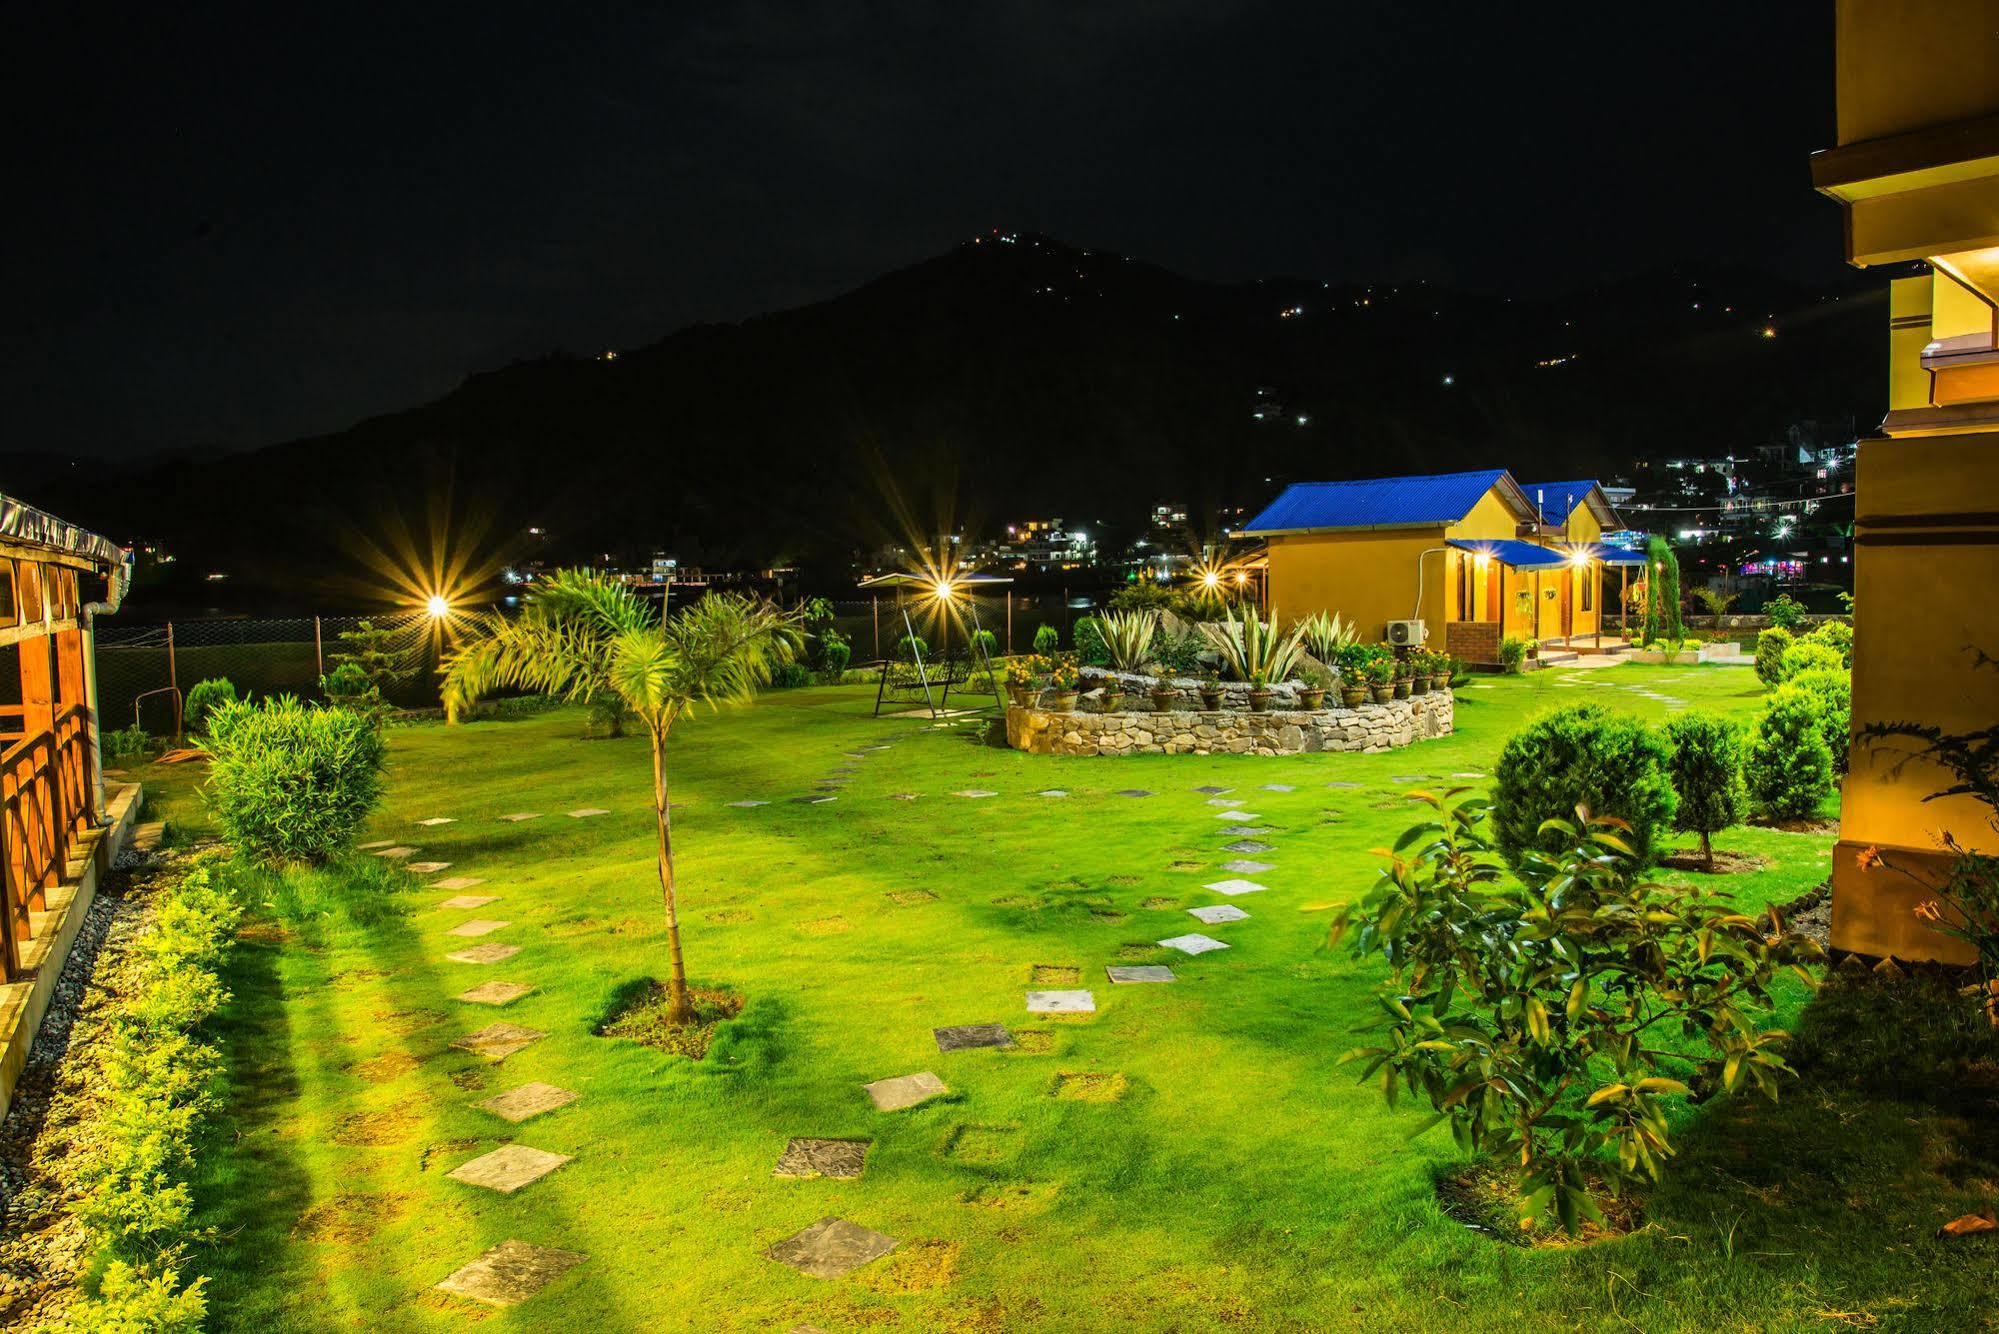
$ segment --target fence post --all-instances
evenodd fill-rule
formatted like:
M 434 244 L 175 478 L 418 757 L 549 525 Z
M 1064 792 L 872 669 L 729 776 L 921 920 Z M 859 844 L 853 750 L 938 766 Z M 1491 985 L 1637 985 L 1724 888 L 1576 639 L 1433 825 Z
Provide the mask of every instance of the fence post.
M 318 676 L 323 679 L 325 675 L 323 648 L 322 617 L 315 615 L 314 620 L 316 667 Z
M 882 657 L 879 626 L 879 594 L 871 594 L 871 618 L 873 629 L 874 657 L 879 661 Z
M 1009 656 L 1013 654 L 1013 597 L 1010 587 L 1006 592 L 1006 651 Z
M 173 690 L 175 703 L 175 724 L 174 739 L 177 744 L 181 738 L 182 714 L 177 675 L 177 662 L 173 622 L 169 621 L 166 626 L 169 675 L 169 683 Z

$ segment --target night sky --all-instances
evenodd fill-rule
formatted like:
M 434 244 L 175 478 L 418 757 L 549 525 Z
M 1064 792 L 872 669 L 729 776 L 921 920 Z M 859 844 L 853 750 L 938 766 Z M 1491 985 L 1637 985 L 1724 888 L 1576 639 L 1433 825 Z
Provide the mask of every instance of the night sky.
M 1512 293 L 1573 286 L 1657 265 L 1726 261 L 1816 282 L 1840 271 L 1837 211 L 1810 191 L 1805 157 L 1832 137 L 1831 6 L 1817 3 L 1620 5 L 1183 3 L 745 4 L 663 8 L 541 4 L 269 5 L 242 7 L 10 5 L 0 48 L 11 148 L 0 448 L 124 456 L 192 445 L 248 446 L 330 429 L 437 396 L 470 372 L 559 348 L 581 353 L 651 341 L 692 320 L 733 319 L 830 295 L 994 227 L 1038 231 L 1218 280 L 1280 273 L 1359 282 L 1417 277 Z

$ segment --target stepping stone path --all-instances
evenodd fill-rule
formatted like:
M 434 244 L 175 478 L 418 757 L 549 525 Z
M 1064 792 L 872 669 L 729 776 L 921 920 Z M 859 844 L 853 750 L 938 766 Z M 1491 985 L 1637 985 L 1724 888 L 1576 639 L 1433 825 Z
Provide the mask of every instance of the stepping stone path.
M 1238 822 L 1253 822 L 1262 818 L 1259 814 L 1235 809 L 1216 811 L 1213 818 L 1220 820 Z
M 730 807 L 745 809 L 754 808 L 768 805 L 768 801 L 749 799 L 727 803 Z
M 1231 904 L 1221 904 L 1187 910 L 1189 914 L 1205 924 L 1213 925 L 1246 919 L 1251 915 Z
M 455 1040 L 450 1045 L 455 1048 L 471 1052 L 490 1062 L 496 1063 L 544 1038 L 546 1033 L 509 1023 L 498 1022 L 478 1031 Z
M 1206 802 L 1207 806 L 1229 809 L 1240 808 L 1247 803 L 1242 799 L 1223 798 L 1211 798 Z
M 1356 790 L 1364 788 L 1364 784 L 1348 781 L 1334 781 L 1327 784 L 1328 789 L 1341 790 Z
M 1224 850 L 1247 854 L 1254 854 L 1267 852 L 1273 850 L 1274 845 L 1250 839 L 1246 839 L 1224 845 Z M 1230 866 L 1223 869 L 1236 869 Z
M 501 1094 L 477 1102 L 472 1105 L 516 1124 L 578 1101 L 581 1094 L 542 1082 L 531 1082 Z
M 611 812 L 602 808 L 580 808 L 566 812 L 567 817 L 574 819 L 582 819 L 605 815 Z
M 1274 869 L 1273 864 L 1244 859 L 1235 859 L 1222 864 L 1221 869 L 1239 875 L 1252 875 Z
M 917 793 L 903 792 L 891 794 L 892 799 L 907 801 L 914 801 L 920 799 L 921 794 Z
M 1116 795 L 1128 798 L 1146 798 L 1154 795 L 1151 791 L 1142 789 L 1125 789 L 1117 791 Z
M 906 1109 L 947 1093 L 949 1088 L 934 1074 L 927 1071 L 875 1081 L 863 1086 L 877 1111 L 892 1112 Z
M 1206 884 L 1204 888 L 1229 896 L 1234 896 L 1267 891 L 1267 886 L 1245 879 L 1233 878 Z
M 457 995 L 455 999 L 462 1002 L 498 1006 L 505 1006 L 533 992 L 535 988 L 530 985 L 509 982 L 491 981 Z
M 1177 950 L 1191 956 L 1229 948 L 1226 943 L 1198 933 L 1192 933 L 1157 941 L 1160 946 Z
M 390 846 L 376 851 L 372 854 L 379 858 L 392 859 L 400 859 L 407 858 L 415 854 L 419 849 L 408 846 Z
M 435 861 L 407 862 L 405 869 L 416 874 L 432 874 L 448 868 L 452 863 Z
M 489 919 L 472 919 L 450 929 L 446 934 L 463 938 L 475 938 L 486 935 L 510 925 L 508 921 Z
M 1107 965 L 1107 974 L 1111 982 L 1118 984 L 1168 983 L 1178 980 L 1169 967 L 1154 965 Z
M 1239 825 L 1223 832 L 1239 835 L 1266 835 L 1276 832 L 1272 827 L 1259 825 Z
M 1031 991 L 1026 994 L 1026 1008 L 1029 1013 L 1056 1014 L 1079 1014 L 1094 1013 L 1096 1009 L 1092 992 L 1085 990 L 1051 990 L 1047 991 Z
M 1278 783 L 1263 784 L 1261 790 L 1278 793 L 1288 793 L 1296 790 L 1295 785 Z
M 509 1144 L 472 1160 L 446 1174 L 456 1181 L 509 1195 L 545 1176 L 571 1160 L 570 1156 L 548 1152 L 517 1144 Z
M 503 815 L 497 818 L 503 821 L 517 823 L 542 818 L 542 814 L 537 812 L 517 812 Z
M 1007 1048 L 1013 1045 L 1011 1034 L 1004 1026 L 997 1024 L 980 1024 L 938 1028 L 933 1030 L 933 1035 L 940 1053 L 979 1048 Z
M 456 822 L 455 817 L 431 817 L 414 822 L 425 827 L 433 827 Z
M 989 798 L 999 795 L 994 791 L 974 789 L 957 791 L 953 794 L 962 798 L 975 799 Z
M 466 895 L 461 894 L 442 902 L 439 907 L 449 909 L 474 909 L 499 900 L 497 896 Z
M 1214 796 L 1224 795 L 1232 791 L 1232 788 L 1210 785 L 1205 785 L 1193 789 L 1198 793 Z
M 790 799 L 793 804 L 822 804 L 835 801 L 836 797 L 828 795 L 826 796 L 801 796 Z
M 1042 790 L 1037 795 L 1047 798 L 1064 798 L 1070 795 L 1067 790 L 1056 789 Z
M 356 846 L 360 850 L 374 850 L 394 846 L 396 840 L 388 839 L 382 839 L 361 843 Z
M 840 1278 L 894 1251 L 899 1244 L 897 1240 L 843 1219 L 827 1216 L 765 1251 L 767 1257 L 809 1276 L 827 1279 Z
M 572 1268 L 590 1258 L 584 1253 L 539 1246 L 511 1239 L 497 1245 L 435 1285 L 436 1290 L 502 1308 L 521 1304 Z
M 512 957 L 520 952 L 520 947 L 510 944 L 489 943 L 447 954 L 446 959 L 454 962 L 470 964 L 492 964 Z
M 431 888 L 452 891 L 461 891 L 473 888 L 485 882 L 483 878 L 464 876 L 454 876 L 433 882 Z
M 773 1170 L 772 1176 L 789 1179 L 858 1179 L 863 1175 L 866 1155 L 872 1141 L 865 1139 L 813 1138 L 792 1138 Z

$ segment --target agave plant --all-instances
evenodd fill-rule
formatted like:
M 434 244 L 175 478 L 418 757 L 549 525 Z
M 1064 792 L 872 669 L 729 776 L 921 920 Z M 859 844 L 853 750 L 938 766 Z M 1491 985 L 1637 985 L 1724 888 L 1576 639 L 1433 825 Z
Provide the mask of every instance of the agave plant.
M 1218 623 L 1198 622 L 1198 628 L 1238 679 L 1255 684 L 1280 682 L 1288 678 L 1296 665 L 1302 648 L 1302 626 L 1294 625 L 1289 632 L 1279 632 L 1275 610 L 1268 620 L 1261 618 L 1253 606 L 1246 606 L 1241 621 L 1233 615 Z
M 1149 609 L 1125 611 L 1108 611 L 1098 618 L 1098 627 L 1112 667 L 1120 672 L 1140 672 L 1151 656 L 1153 643 L 1159 622 L 1157 612 Z
M 1313 657 L 1324 664 L 1333 665 L 1341 649 L 1358 641 L 1358 627 L 1346 621 L 1336 612 L 1330 614 L 1320 611 L 1300 622 L 1299 630 Z

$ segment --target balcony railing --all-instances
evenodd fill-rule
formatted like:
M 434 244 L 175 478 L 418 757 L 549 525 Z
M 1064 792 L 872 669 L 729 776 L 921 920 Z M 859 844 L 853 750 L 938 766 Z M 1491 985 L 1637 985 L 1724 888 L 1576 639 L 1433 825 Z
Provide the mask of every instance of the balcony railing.
M 56 708 L 49 729 L 27 733 L 23 706 L 0 706 L 0 828 L 0 848 L 4 848 L 4 903 L 0 903 L 0 957 L 10 979 L 22 969 L 25 946 L 34 936 L 34 914 L 46 909 L 46 892 L 63 882 L 77 840 L 94 822 L 89 746 L 89 710 L 80 703 Z

